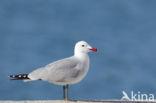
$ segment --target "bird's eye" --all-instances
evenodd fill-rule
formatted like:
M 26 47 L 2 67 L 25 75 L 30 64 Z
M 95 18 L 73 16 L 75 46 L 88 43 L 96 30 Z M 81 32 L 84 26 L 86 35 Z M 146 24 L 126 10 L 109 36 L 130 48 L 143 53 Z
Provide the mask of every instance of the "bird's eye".
M 82 45 L 83 48 L 85 45 Z

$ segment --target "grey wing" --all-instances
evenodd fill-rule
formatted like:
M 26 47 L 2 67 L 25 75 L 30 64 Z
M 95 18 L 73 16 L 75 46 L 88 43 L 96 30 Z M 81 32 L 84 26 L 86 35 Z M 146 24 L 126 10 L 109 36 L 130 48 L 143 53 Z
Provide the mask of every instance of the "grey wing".
M 71 79 L 77 76 L 79 73 L 80 72 L 79 69 L 76 68 L 79 68 L 79 62 L 76 58 L 72 57 L 69 58 L 63 59 L 50 64 L 31 73 L 31 75 L 30 73 L 31 77 L 35 77 L 35 79 L 41 79 L 47 81 L 61 82 L 70 81 L 70 79 Z

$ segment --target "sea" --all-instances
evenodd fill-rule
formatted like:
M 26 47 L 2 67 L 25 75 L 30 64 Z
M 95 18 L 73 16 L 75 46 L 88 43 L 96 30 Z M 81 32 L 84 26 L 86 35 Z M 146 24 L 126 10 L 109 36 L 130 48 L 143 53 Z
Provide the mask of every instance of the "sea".
M 57 60 L 68 57 L 73 55 L 75 43 L 82 40 L 88 42 L 93 47 L 97 47 L 98 52 L 89 52 L 90 62 L 90 67 L 87 75 L 81 82 L 69 86 L 69 98 L 76 100 L 99 100 L 120 99 L 124 96 L 123 91 L 128 95 L 132 92 L 138 94 L 156 95 L 156 11 L 156 0 L 0 0 L 0 100 L 55 100 L 62 99 L 62 86 L 55 85 L 51 83 L 40 81 L 27 82 L 19 81 L 10 81 L 7 75 L 29 73 L 36 69 L 43 67 L 48 64 Z

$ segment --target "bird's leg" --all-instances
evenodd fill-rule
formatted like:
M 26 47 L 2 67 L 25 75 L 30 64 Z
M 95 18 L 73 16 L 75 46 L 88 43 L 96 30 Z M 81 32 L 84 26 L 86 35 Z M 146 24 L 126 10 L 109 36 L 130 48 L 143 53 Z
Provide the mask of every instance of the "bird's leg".
M 70 86 L 66 85 L 63 85 L 63 98 L 64 100 L 68 100 L 68 87 Z
M 66 87 L 67 86 L 63 85 L 63 98 L 65 101 L 66 97 L 66 92 L 65 94 L 66 90 Z
M 67 83 L 66 88 L 66 100 L 68 100 L 68 89 L 69 85 Z

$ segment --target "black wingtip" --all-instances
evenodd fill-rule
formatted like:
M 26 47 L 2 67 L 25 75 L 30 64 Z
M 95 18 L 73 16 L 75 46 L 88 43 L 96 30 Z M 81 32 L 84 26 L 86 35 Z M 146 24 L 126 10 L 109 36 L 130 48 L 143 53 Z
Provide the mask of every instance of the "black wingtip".
M 15 76 L 13 75 L 9 75 L 7 76 L 13 78 Z
M 17 75 L 8 75 L 9 78 L 10 76 L 10 80 L 20 80 L 29 79 L 28 76 L 28 74 L 19 74 Z
M 8 75 L 9 78 L 12 78 L 8 80 L 19 80 L 15 78 L 15 75 Z

